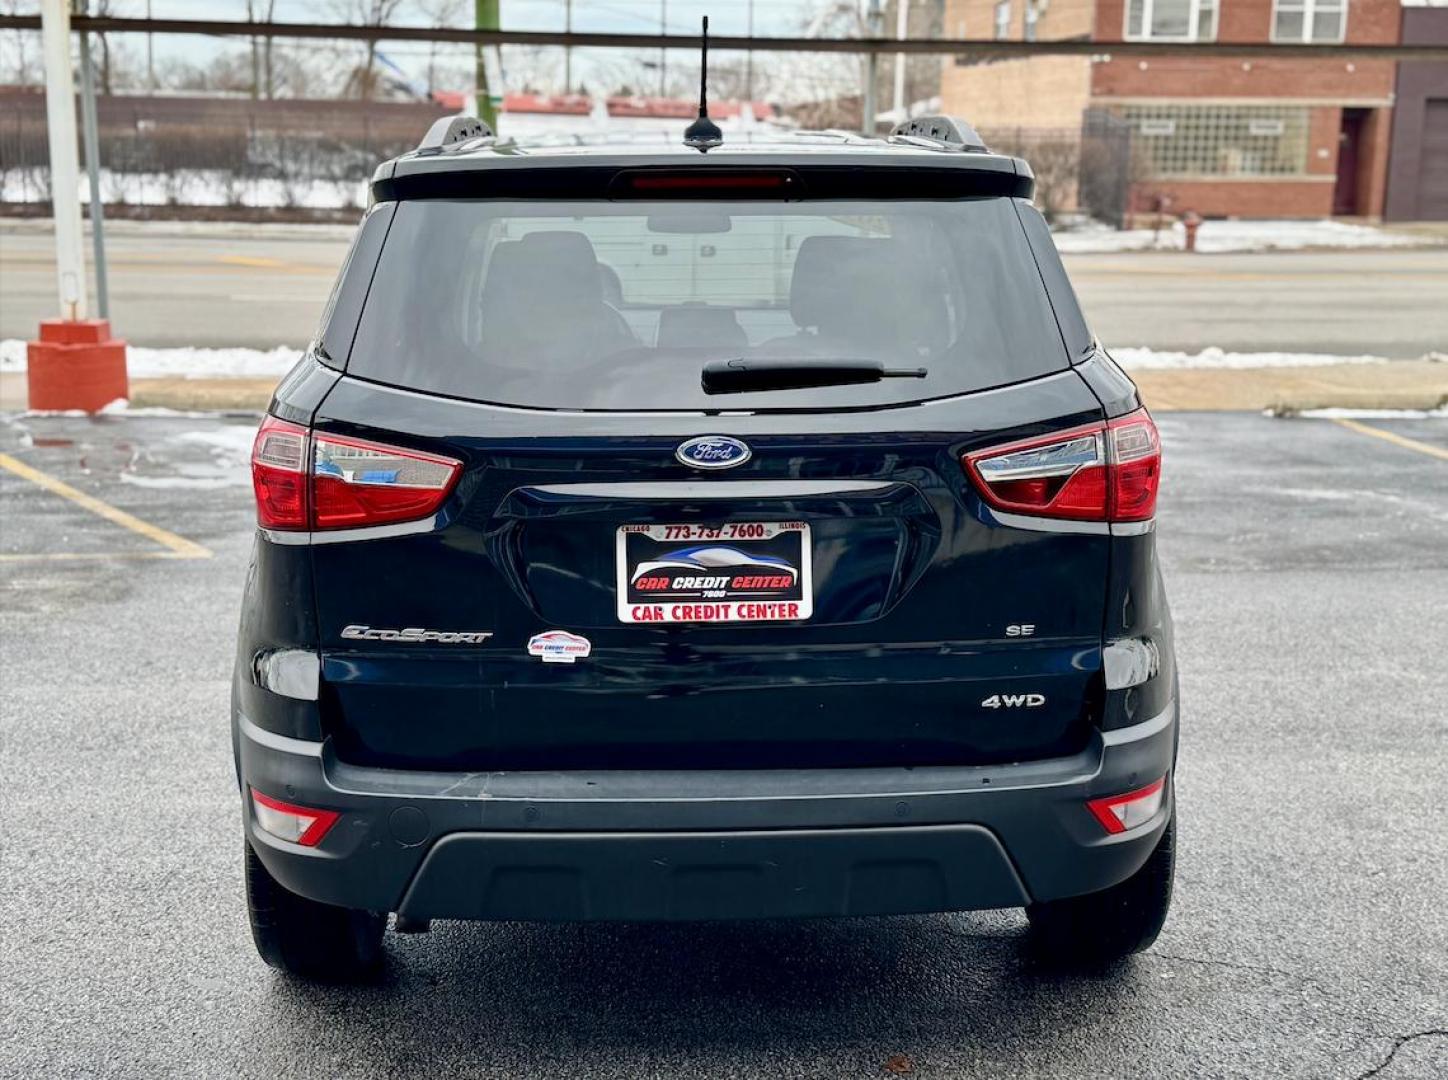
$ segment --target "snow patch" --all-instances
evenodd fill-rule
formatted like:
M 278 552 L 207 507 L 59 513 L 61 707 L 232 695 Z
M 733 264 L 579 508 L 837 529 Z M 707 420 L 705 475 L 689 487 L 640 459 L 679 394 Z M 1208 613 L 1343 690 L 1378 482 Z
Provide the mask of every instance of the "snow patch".
M 184 431 L 169 435 L 161 449 L 142 452 L 129 470 L 119 474 L 123 483 L 151 489 L 211 489 L 248 486 L 251 482 L 249 466 L 255 431 L 253 426 L 228 424 L 212 429 Z M 192 447 L 207 450 L 206 456 L 198 460 Z
M 224 378 L 280 378 L 296 364 L 302 352 L 298 347 L 280 346 L 267 350 L 244 348 L 153 348 L 127 345 L 127 370 L 131 378 L 175 377 L 189 379 Z M 25 341 L 17 339 L 0 340 L 0 373 L 24 372 L 27 366 Z
M 1300 250 L 1314 248 L 1370 248 L 1431 246 L 1440 242 L 1433 238 L 1391 231 L 1375 227 L 1323 219 L 1319 220 L 1207 221 L 1202 223 L 1197 234 L 1196 250 L 1200 253 L 1215 253 Z M 1059 252 L 1070 254 L 1091 254 L 1156 250 L 1185 251 L 1185 228 L 1179 223 L 1172 223 L 1157 232 L 1151 229 L 1116 230 L 1100 222 L 1088 221 L 1055 233 L 1054 238 Z

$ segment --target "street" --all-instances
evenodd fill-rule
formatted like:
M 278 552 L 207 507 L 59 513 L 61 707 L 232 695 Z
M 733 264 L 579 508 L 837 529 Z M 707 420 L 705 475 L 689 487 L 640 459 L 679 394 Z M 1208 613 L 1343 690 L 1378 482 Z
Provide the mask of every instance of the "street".
M 5 758 L 0 855 L 0 1076 L 819 1076 L 1145 1076 L 1440 1077 L 1448 1073 L 1448 864 L 1441 855 L 1448 830 L 1448 619 L 1448 423 L 1436 419 L 1276 420 L 1257 415 L 1180 413 L 1161 418 L 1166 458 L 1159 535 L 1176 622 L 1183 703 L 1177 896 L 1168 926 L 1153 950 L 1112 974 L 1069 978 L 1033 970 L 1020 951 L 1025 919 L 1017 911 L 890 919 L 654 926 L 441 924 L 426 936 L 389 936 L 386 978 L 371 988 L 317 988 L 283 979 L 257 959 L 248 936 L 241 880 L 241 824 L 227 722 L 234 633 L 253 524 L 247 461 L 254 417 L 0 417 L 0 742 Z M 336 243 L 236 241 L 224 257 L 278 257 L 296 272 L 228 265 L 210 242 L 116 248 L 117 258 L 166 260 L 117 287 L 118 320 L 139 340 L 144 326 L 214 342 L 268 344 L 306 334 L 340 248 Z M 1333 331 L 1312 325 L 1351 287 L 1361 309 L 1335 347 L 1407 355 L 1444 341 L 1448 251 L 1400 255 L 1332 254 L 1209 260 L 1293 277 L 1285 312 L 1254 329 L 1253 348 L 1276 347 L 1295 325 L 1295 348 L 1322 347 Z M 27 333 L 54 284 L 6 235 L 4 335 Z M 1128 297 L 1172 258 L 1145 256 L 1078 266 L 1089 306 L 1105 287 Z M 1168 345 L 1169 312 L 1101 303 L 1096 315 L 1133 342 Z M 1262 279 L 1208 278 L 1213 310 L 1231 310 L 1229 295 L 1264 297 Z M 1230 348 L 1250 319 L 1224 325 L 1209 340 Z M 1319 295 L 1301 283 L 1358 268 Z M 189 314 L 166 329 L 165 308 L 180 302 Z
M 1325 353 L 1414 359 L 1448 344 L 1448 248 L 1439 248 L 1196 255 L 1156 253 L 1066 256 L 1065 263 L 1096 333 L 1110 346 L 1196 351 L 1215 346 L 1228 351 Z M 254 226 L 118 222 L 108 226 L 112 322 L 117 333 L 135 344 L 151 346 L 301 346 L 309 340 L 347 246 L 350 229 L 331 226 Z M 55 285 L 52 240 L 35 222 L 0 222 L 0 338 L 31 339 L 41 318 L 53 316 Z

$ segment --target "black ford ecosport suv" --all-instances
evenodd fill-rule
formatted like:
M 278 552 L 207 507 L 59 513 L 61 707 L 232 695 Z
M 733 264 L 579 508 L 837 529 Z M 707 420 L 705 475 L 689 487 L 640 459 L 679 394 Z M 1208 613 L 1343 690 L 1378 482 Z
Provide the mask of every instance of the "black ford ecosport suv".
M 648 920 L 893 914 L 1023 906 L 1036 944 L 1060 960 L 1108 961 L 1150 945 L 1165 917 L 1171 893 L 1177 710 L 1171 624 L 1155 549 L 1159 435 L 1131 383 L 1089 334 L 1019 160 L 989 153 L 960 121 L 916 121 L 883 140 L 820 133 L 699 150 L 668 143 L 526 146 L 495 140 L 478 121 L 452 117 L 374 175 L 372 200 L 308 353 L 281 383 L 255 441 L 253 472 L 259 526 L 245 590 L 234 692 L 234 746 L 244 809 L 248 900 L 256 945 L 269 964 L 317 978 L 355 977 L 378 965 L 388 912 L 405 933 L 437 919 Z

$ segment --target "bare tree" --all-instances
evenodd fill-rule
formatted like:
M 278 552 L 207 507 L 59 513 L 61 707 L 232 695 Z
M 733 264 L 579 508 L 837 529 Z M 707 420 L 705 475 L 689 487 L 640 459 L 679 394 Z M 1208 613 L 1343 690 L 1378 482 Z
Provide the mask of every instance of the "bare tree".
M 426 17 L 430 26 L 437 28 L 457 27 L 462 25 L 466 8 L 466 0 L 416 0 L 416 5 Z M 431 96 L 436 89 L 438 43 L 434 41 L 429 43 L 427 73 L 427 93 Z
M 330 6 L 338 22 L 379 28 L 389 25 L 405 0 L 330 0 Z M 376 39 L 365 43 L 362 60 L 354 66 L 348 76 L 344 91 L 348 96 L 371 101 L 375 95 L 379 81 L 376 67 L 377 45 Z
M 10 31 L 0 38 L 0 81 L 8 84 L 26 86 L 39 85 L 43 80 L 40 52 L 39 35 L 29 31 Z M 35 6 L 28 0 L 0 0 L 0 12 L 10 15 L 32 14 Z

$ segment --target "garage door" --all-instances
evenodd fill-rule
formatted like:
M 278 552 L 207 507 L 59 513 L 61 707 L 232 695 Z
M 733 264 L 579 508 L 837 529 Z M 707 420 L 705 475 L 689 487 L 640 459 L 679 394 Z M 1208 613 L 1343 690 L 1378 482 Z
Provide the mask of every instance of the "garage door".
M 1430 99 L 1425 104 L 1420 165 L 1418 218 L 1426 220 L 1448 220 L 1448 99 Z

